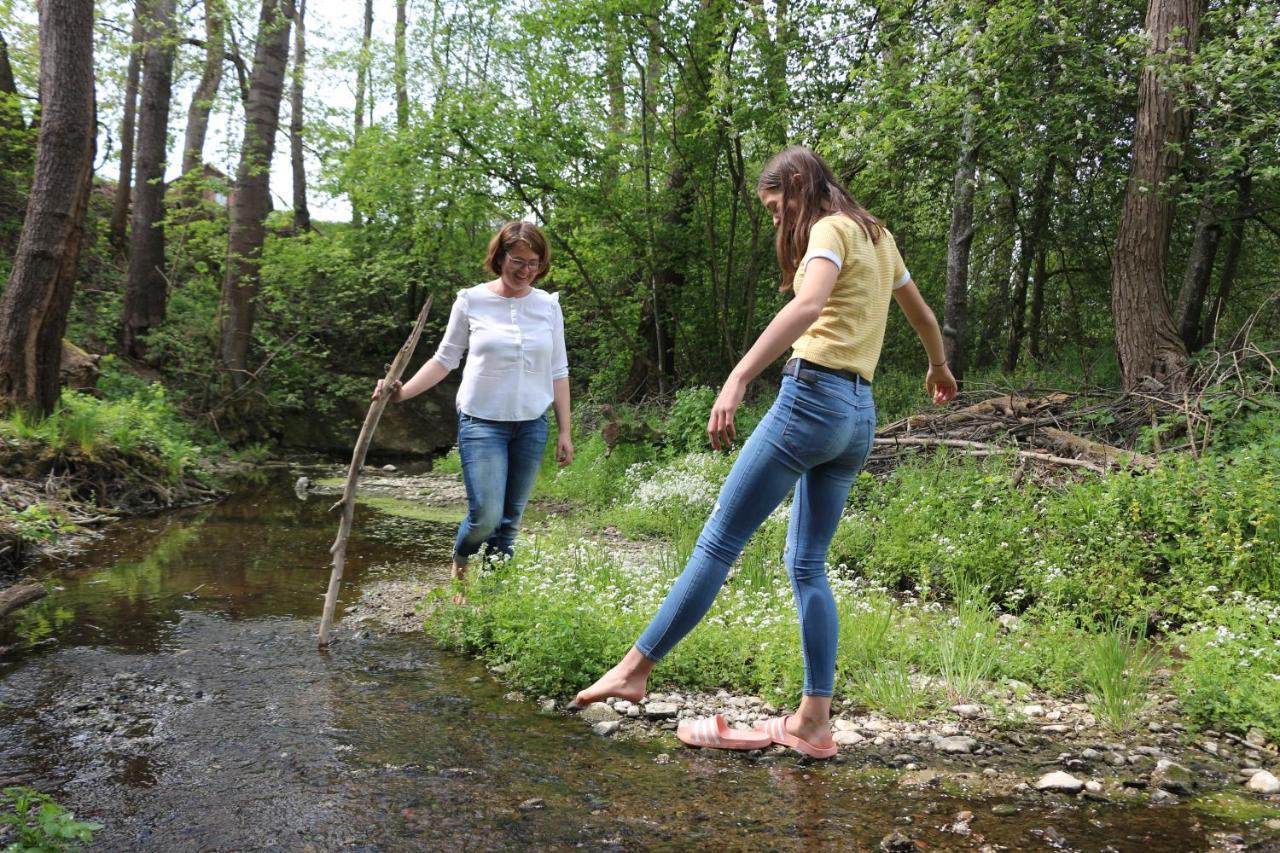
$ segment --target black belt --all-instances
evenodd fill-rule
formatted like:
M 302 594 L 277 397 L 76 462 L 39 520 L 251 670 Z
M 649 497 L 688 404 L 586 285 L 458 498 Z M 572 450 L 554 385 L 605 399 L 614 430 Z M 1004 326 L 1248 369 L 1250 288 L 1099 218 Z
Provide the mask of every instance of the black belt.
M 824 373 L 840 377 L 858 384 L 869 385 L 870 383 L 854 371 L 832 368 L 809 361 L 798 357 L 789 360 L 785 365 L 782 371 L 782 376 L 790 376 L 807 381 L 813 381 L 817 379 L 811 372 Z

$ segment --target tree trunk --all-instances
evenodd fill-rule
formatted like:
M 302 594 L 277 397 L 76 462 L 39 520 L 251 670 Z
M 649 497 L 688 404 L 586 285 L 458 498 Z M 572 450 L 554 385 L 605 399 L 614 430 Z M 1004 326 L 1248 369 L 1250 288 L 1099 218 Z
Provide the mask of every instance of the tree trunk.
M 233 387 L 240 388 L 248 379 L 247 362 L 256 302 L 261 249 L 265 240 L 265 218 L 270 208 L 269 169 L 274 149 L 289 48 L 290 19 L 295 15 L 290 0 L 263 0 L 246 112 L 246 124 L 231 211 L 228 264 L 222 290 L 220 348 L 223 365 L 229 374 Z
M 407 59 L 406 54 L 407 0 L 396 0 L 396 17 L 394 47 L 394 67 L 397 125 L 400 130 L 407 129 L 409 122 L 409 103 L 407 89 Z
M 1051 154 L 1038 177 L 1032 193 L 1031 206 L 1031 221 L 1021 247 L 1018 274 L 1014 289 L 1008 346 L 1005 359 L 1005 372 L 1013 372 L 1016 368 L 1022 345 L 1025 325 L 1029 267 L 1035 266 L 1036 295 L 1033 301 L 1033 326 L 1038 326 L 1043 303 L 1043 283 L 1045 254 L 1043 245 L 1051 208 L 1053 178 L 1056 167 L 1056 157 Z
M 122 318 L 121 349 L 126 356 L 141 360 L 145 355 L 142 336 L 166 317 L 167 283 L 165 275 L 165 236 L 163 224 L 165 185 L 164 180 L 174 52 L 172 34 L 176 0 L 148 0 L 145 9 L 145 44 L 141 100 L 139 114 L 136 186 L 131 222 L 129 268 Z
M 134 165 L 135 123 L 137 108 L 138 86 L 144 35 L 143 30 L 143 19 L 146 13 L 146 0 L 135 0 L 131 48 L 126 73 L 126 79 L 120 135 L 120 173 L 114 200 L 110 228 L 112 243 L 122 250 L 126 243 L 131 196 L 131 186 Z
M 182 173 L 189 182 L 203 177 L 203 153 L 211 110 L 221 84 L 225 51 L 226 11 L 223 0 L 204 0 L 206 38 L 204 67 L 188 111 L 183 150 Z M 187 199 L 193 200 L 198 197 L 198 193 L 186 190 Z
M 355 94 L 353 147 L 358 144 L 364 128 L 364 117 L 369 60 L 373 23 L 373 0 L 365 0 L 364 11 L 364 25 L 360 51 L 357 61 L 357 76 Z M 360 228 L 363 223 L 363 215 L 354 197 L 351 202 L 353 227 Z
M 1158 68 L 1161 60 L 1187 65 L 1197 48 L 1200 19 L 1200 0 L 1150 0 L 1145 24 L 1150 40 L 1148 62 L 1141 73 L 1131 169 L 1113 257 L 1112 302 L 1116 336 L 1116 349 L 1125 390 L 1135 389 L 1148 377 L 1170 391 L 1180 390 L 1186 383 L 1187 352 L 1172 318 L 1166 284 L 1166 265 L 1173 214 L 1170 180 L 1177 175 L 1190 123 L 1186 110 L 1179 108 L 1177 94 L 1165 86 Z
M 1211 283 L 1213 269 L 1222 235 L 1222 224 L 1214 208 L 1211 189 L 1206 189 L 1194 229 L 1193 239 L 1179 294 L 1176 315 L 1178 332 L 1188 352 L 1200 349 L 1203 308 Z
M 290 138 L 293 191 L 293 216 L 295 233 L 303 233 L 311 229 L 311 224 L 307 197 L 306 176 L 303 155 L 305 43 L 305 16 L 306 0 L 298 0 L 295 24 L 294 47 L 294 62 L 292 75 Z
M 91 179 L 96 137 L 93 55 L 93 0 L 42 0 L 39 6 L 41 121 L 30 201 L 7 288 L 0 297 L 0 400 L 44 415 L 52 411 L 59 395 L 59 370 L 64 332 L 72 295 Z
M 1204 316 L 1201 334 L 1201 342 L 1205 345 L 1211 345 L 1216 341 L 1217 328 L 1231 292 L 1241 253 L 1245 226 L 1252 202 L 1252 176 L 1246 164 L 1245 170 L 1237 176 L 1237 192 L 1236 211 L 1231 223 L 1226 252 L 1220 276 L 1218 290 L 1210 309 Z
M 952 214 L 947 247 L 947 273 L 943 331 L 948 362 L 957 381 L 962 381 L 967 363 L 967 305 L 970 249 L 974 235 L 973 215 L 978 157 L 978 146 L 975 140 L 975 104 L 970 103 L 963 116 L 953 191 Z
M 0 130 L 14 132 L 19 132 L 26 129 L 20 102 L 17 98 L 18 92 L 9 56 L 7 42 L 0 32 L 0 96 L 4 96 L 8 100 L 12 99 L 12 104 L 6 104 L 4 109 L 0 111 Z

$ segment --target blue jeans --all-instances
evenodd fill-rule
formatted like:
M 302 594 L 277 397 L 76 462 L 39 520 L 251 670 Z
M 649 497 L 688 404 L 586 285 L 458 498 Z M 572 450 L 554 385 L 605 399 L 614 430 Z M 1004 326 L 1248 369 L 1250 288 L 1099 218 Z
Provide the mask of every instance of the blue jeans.
M 825 570 L 827 551 L 846 504 L 850 488 L 871 450 L 875 428 L 875 408 L 869 384 L 815 371 L 806 378 L 784 377 L 777 399 L 742 448 L 686 566 L 635 647 L 650 660 L 658 661 L 703 619 L 749 538 L 795 486 L 784 558 L 799 616 L 805 676 L 804 695 L 832 696 L 834 686 L 838 615 Z
M 459 412 L 458 445 L 468 502 L 468 514 L 460 526 L 455 543 L 454 555 L 464 561 L 487 545 L 487 552 L 510 556 L 528 497 L 534 484 L 544 451 L 548 433 L 547 415 L 526 421 L 495 421 L 473 417 Z

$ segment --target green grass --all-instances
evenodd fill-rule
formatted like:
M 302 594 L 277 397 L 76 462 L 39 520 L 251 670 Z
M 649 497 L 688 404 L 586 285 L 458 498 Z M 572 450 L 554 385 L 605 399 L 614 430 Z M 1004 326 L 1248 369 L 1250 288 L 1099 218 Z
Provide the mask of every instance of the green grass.
M 1148 642 L 1142 628 L 1136 624 L 1117 621 L 1107 629 L 1093 636 L 1087 645 L 1084 660 L 1084 680 L 1089 693 L 1089 705 L 1097 717 L 1115 731 L 1123 732 L 1132 728 L 1147 703 L 1147 692 L 1157 660 L 1155 651 Z

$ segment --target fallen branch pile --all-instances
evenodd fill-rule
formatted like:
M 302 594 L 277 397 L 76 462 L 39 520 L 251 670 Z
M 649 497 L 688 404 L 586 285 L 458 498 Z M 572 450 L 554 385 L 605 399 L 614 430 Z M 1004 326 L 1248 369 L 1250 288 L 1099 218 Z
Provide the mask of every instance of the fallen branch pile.
M 1083 426 L 1095 432 L 1100 424 L 1109 432 L 1133 431 L 1130 422 L 1147 423 L 1151 417 L 1128 397 L 1091 405 L 1084 395 L 1055 392 L 1032 398 L 1013 393 L 984 399 L 961 408 L 934 413 L 918 414 L 889 424 L 878 431 L 870 465 L 874 471 L 893 466 L 902 452 L 942 448 L 967 456 L 1016 455 L 1021 461 L 1049 469 L 1073 468 L 1102 473 L 1119 469 L 1149 470 L 1157 463 L 1154 457 L 1079 434 Z

